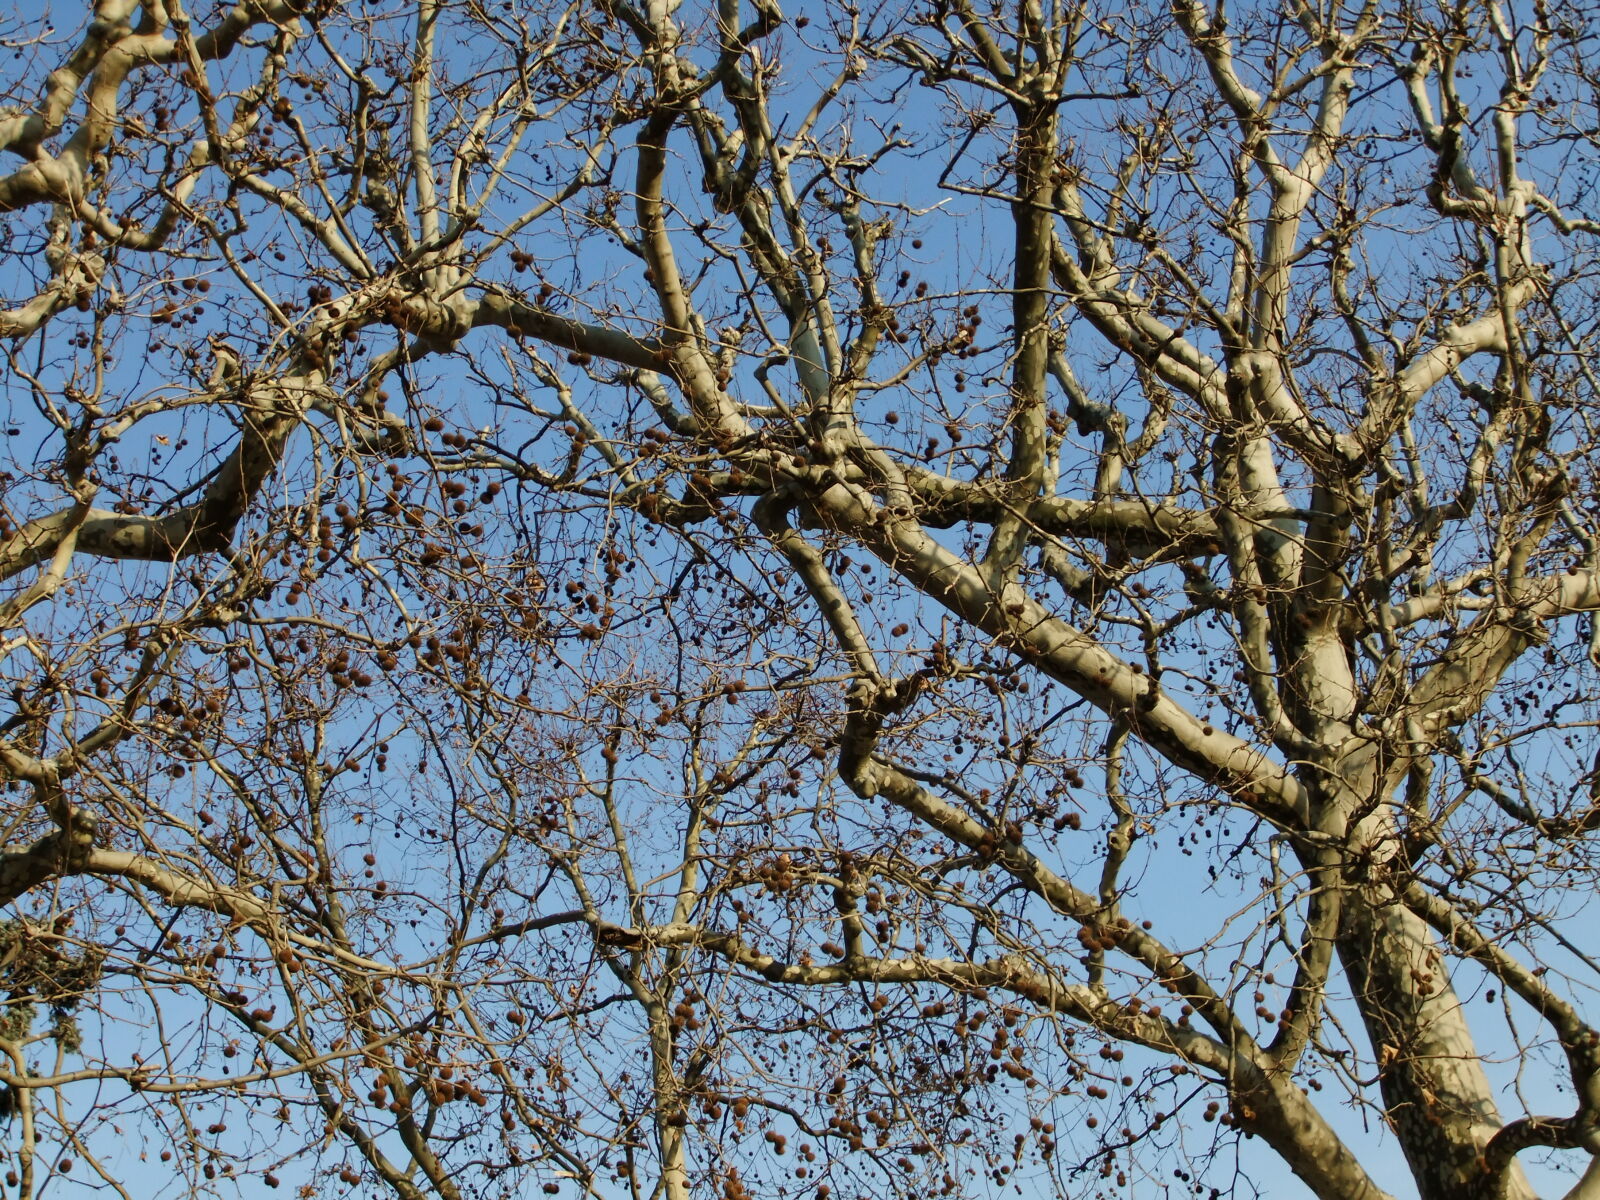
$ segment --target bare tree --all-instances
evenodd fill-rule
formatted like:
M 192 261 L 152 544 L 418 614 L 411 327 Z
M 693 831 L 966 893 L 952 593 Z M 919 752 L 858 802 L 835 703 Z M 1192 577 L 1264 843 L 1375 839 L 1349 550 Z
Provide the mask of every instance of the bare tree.
M 11 17 L 4 38 L 5 461 L 0 464 L 0 775 L 5 781 L 0 1043 L 5 1183 L 23 1198 L 74 1184 L 128 1194 L 254 1194 L 260 1183 L 421 1200 L 546 1192 L 677 1200 L 693 1195 L 1250 1194 L 1294 1174 L 1317 1197 L 1532 1198 L 1527 1163 L 1573 1198 L 1600 1196 L 1600 1055 L 1590 908 L 1600 814 L 1600 500 L 1595 457 L 1600 9 L 1530 3 L 1170 5 L 905 0 L 904 4 L 566 3 L 101 0 L 90 9 Z

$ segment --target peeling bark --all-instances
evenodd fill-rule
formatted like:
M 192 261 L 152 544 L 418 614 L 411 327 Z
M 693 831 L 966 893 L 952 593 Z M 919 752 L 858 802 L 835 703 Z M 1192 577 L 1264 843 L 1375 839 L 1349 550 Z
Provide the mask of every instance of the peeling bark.
M 1386 1117 L 1398 1137 L 1423 1200 L 1455 1200 L 1469 1194 L 1484 1172 L 1483 1150 L 1503 1124 L 1473 1036 L 1449 977 L 1448 967 L 1423 921 L 1375 887 L 1348 903 L 1338 939 L 1339 958 L 1348 977 L 1374 1051 Z M 1533 1191 L 1515 1166 L 1508 1173 L 1503 1200 L 1533 1200 Z

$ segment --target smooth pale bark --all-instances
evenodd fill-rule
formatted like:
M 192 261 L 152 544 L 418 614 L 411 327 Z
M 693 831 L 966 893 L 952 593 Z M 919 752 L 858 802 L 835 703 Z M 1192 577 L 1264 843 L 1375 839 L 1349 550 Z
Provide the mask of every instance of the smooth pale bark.
M 1339 959 L 1349 979 L 1379 1066 L 1379 1082 L 1388 1118 L 1402 1146 L 1422 1200 L 1459 1200 L 1486 1171 L 1481 1151 L 1503 1124 L 1470 1029 L 1430 929 L 1416 916 L 1377 887 L 1359 889 L 1353 903 L 1347 903 L 1338 941 Z M 1533 1200 L 1534 1195 L 1519 1167 L 1511 1166 L 1503 1200 Z
M 1566 1193 L 1564 1200 L 1600 1200 L 1600 1129 L 1588 1134 L 1582 1145 L 1592 1156 L 1585 1172 L 1573 1188 Z
M 658 1003 L 650 1017 L 650 1042 L 654 1092 L 658 1102 L 654 1116 L 659 1152 L 659 1196 L 664 1200 L 689 1200 L 690 1193 L 687 1167 L 685 1139 L 686 1114 L 680 1086 L 674 1066 L 674 1041 L 667 1014 Z

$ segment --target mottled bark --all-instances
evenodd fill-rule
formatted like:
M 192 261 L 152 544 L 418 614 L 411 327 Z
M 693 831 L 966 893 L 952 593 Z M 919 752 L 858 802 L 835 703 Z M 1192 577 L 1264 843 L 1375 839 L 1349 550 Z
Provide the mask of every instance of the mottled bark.
M 1346 909 L 1338 940 L 1338 953 L 1372 1045 L 1386 1116 L 1407 1158 L 1422 1200 L 1461 1200 L 1485 1173 L 1484 1149 L 1503 1123 L 1464 1011 L 1451 983 L 1447 964 L 1426 924 L 1378 887 L 1359 888 Z M 1532 1200 L 1533 1194 L 1519 1168 L 1513 1166 L 1508 1173 L 1504 1200 Z

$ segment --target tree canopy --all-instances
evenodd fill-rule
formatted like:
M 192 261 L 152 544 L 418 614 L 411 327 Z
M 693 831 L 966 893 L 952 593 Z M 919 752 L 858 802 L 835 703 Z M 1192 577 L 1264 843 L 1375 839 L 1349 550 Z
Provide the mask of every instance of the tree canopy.
M 243 0 L 106 0 L 20 13 L 1 25 L 0 302 L 0 768 L 6 825 L 0 868 L 0 1150 L 7 1194 L 322 1195 L 438 1200 L 553 1194 L 609 1200 L 1255 1194 L 1478 1200 L 1600 1196 L 1600 1059 L 1592 914 L 1600 808 L 1600 545 L 1594 352 L 1600 333 L 1600 11 L 1581 2 L 940 0 L 716 0 Z

